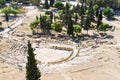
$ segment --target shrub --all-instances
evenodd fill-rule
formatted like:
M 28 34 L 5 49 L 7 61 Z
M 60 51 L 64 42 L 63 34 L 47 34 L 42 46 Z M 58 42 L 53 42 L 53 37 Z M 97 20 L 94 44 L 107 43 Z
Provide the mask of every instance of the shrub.
M 98 30 L 102 31 L 106 31 L 109 26 L 109 24 L 103 23 L 98 27 Z
M 32 30 L 37 27 L 38 23 L 39 25 L 39 20 L 35 20 L 31 23 L 30 24 L 29 26 L 30 28 Z
M 74 25 L 73 27 L 75 32 L 78 33 L 80 33 L 82 31 L 82 27 L 79 25 Z
M 53 29 L 57 32 L 61 32 L 63 27 L 62 23 L 59 21 L 57 21 L 51 24 L 52 29 Z
M 108 7 L 104 9 L 103 12 L 104 15 L 109 18 L 110 17 L 114 16 L 115 12 L 111 9 Z

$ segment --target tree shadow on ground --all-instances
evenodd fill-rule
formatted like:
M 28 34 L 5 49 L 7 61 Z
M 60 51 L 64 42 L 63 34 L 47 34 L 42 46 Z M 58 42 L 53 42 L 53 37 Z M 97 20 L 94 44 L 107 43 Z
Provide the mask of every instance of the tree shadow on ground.
M 115 37 L 113 35 L 105 33 L 99 33 L 100 37 L 100 38 L 109 39 L 113 39 Z
M 79 41 L 85 41 L 89 40 L 102 39 L 113 39 L 115 37 L 113 35 L 106 33 L 100 33 L 91 35 L 86 34 L 82 34 L 78 36 L 78 41 L 77 39 L 75 40 L 76 39 L 72 40 L 77 43 L 79 43 Z M 77 37 L 76 36 L 76 38 L 77 38 Z
M 12 22 L 16 20 L 19 16 L 17 14 L 16 16 L 10 15 L 9 18 L 9 22 Z M 7 21 L 5 19 L 5 15 L 1 15 L 2 21 Z
M 40 37 L 44 37 L 55 36 L 55 34 L 53 34 L 50 32 L 41 32 L 39 33 L 33 33 L 33 35 L 37 35 L 38 39 Z
M 4 28 L 0 27 L 0 32 L 4 31 Z
M 111 21 L 113 21 L 118 20 L 114 17 L 108 17 L 110 18 L 106 18 L 106 20 Z

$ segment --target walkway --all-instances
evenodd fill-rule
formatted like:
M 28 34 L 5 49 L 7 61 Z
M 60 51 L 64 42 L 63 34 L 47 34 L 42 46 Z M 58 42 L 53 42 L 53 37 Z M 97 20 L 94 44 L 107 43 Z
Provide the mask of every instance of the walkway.
M 15 24 L 11 25 L 13 26 L 10 26 L 6 29 L 5 30 L 0 32 L 1 35 L 3 35 L 3 37 L 8 33 L 23 23 L 25 20 L 26 19 L 34 15 L 36 14 L 34 13 L 36 13 L 38 9 L 33 9 L 35 10 L 30 10 L 23 16 L 19 18 L 17 18 L 16 22 L 15 23 Z M 34 7 L 34 6 L 33 5 L 33 7 Z

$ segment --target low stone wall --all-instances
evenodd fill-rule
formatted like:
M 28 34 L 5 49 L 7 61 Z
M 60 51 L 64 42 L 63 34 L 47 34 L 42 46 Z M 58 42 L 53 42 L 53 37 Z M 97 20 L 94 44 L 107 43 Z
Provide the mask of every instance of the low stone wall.
M 48 62 L 48 64 L 59 64 L 63 62 L 68 60 L 73 54 L 73 51 L 67 58 L 63 58 L 63 59 L 52 62 Z
M 50 47 L 53 49 L 64 50 L 69 51 L 73 51 L 73 49 L 72 48 L 64 47 L 54 46 Z

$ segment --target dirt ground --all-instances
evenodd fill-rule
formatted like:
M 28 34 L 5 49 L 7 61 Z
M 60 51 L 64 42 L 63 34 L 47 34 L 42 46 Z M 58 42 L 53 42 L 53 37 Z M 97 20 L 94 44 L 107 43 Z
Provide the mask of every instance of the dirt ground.
M 60 68 L 58 72 L 57 72 L 54 70 L 51 71 L 54 73 L 49 73 L 41 72 L 41 80 L 120 80 L 120 76 L 119 78 L 120 72 L 120 38 L 119 36 L 120 32 L 120 28 L 117 28 L 120 26 L 117 26 L 116 30 L 113 32 L 109 32 L 110 34 L 114 36 L 114 38 L 112 39 L 105 39 L 108 41 L 113 42 L 113 44 L 104 44 L 99 45 L 99 47 L 92 49 L 91 49 L 86 52 L 82 52 L 81 55 L 85 53 L 90 53 L 85 55 L 86 56 L 91 56 L 91 59 L 89 61 L 85 62 L 84 63 L 84 59 L 82 60 L 83 62 L 79 64 L 71 66 L 68 68 Z M 0 62 L 0 80 L 25 80 L 25 70 L 20 70 L 17 68 L 11 65 L 9 65 L 1 61 Z M 2 41 L 0 44 L 0 50 L 5 49 L 10 45 L 4 42 L 6 41 Z M 18 29 L 26 31 L 28 29 L 23 27 L 25 26 L 22 26 L 18 28 Z M 83 57 L 82 55 L 81 57 Z M 100 53 L 97 53 L 98 52 Z
M 52 73 L 42 73 L 41 80 L 89 80 L 87 79 L 92 80 L 120 80 L 120 76 L 119 78 L 120 72 L 120 46 L 118 41 L 120 40 L 119 35 L 119 33 L 120 29 L 116 29 L 113 33 L 112 31 L 112 35 L 114 35 L 115 39 L 114 37 L 113 41 L 117 41 L 117 44 L 113 45 L 101 45 L 101 46 L 97 48 L 92 50 L 92 48 L 89 52 L 91 53 L 91 51 L 102 51 L 102 53 L 94 55 L 91 60 L 91 61 L 79 64 L 75 66 L 72 66 L 68 68 L 63 69 L 62 71 L 57 73 L 58 72 Z M 8 65 L 2 62 L 0 62 L 0 79 L 5 80 L 25 80 L 25 70 L 22 70 L 22 71 L 18 69 L 13 66 Z

